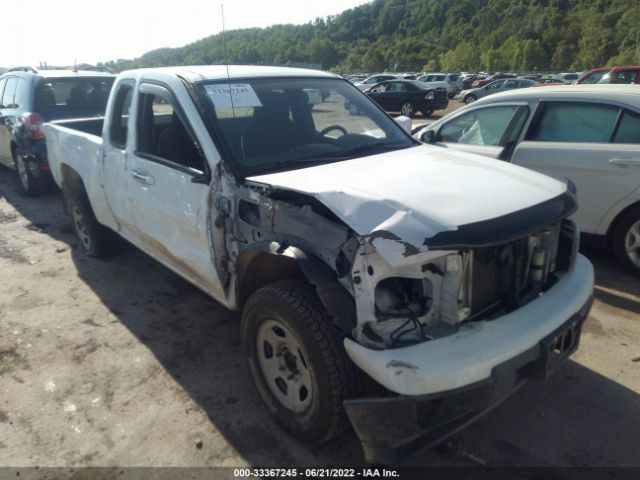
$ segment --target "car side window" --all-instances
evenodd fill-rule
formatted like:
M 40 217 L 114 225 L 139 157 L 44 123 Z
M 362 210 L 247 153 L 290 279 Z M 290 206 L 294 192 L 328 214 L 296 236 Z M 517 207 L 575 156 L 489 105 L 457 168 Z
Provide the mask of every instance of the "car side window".
M 622 116 L 613 140 L 614 143 L 623 143 L 640 144 L 640 115 L 624 110 Z
M 520 82 L 518 81 L 512 80 L 508 80 L 505 85 L 506 88 L 515 88 L 520 85 Z
M 639 72 L 638 70 L 622 70 L 617 72 L 614 83 L 619 84 L 634 84 L 637 80 L 637 76 Z
M 441 127 L 436 138 L 437 142 L 457 143 L 479 145 L 499 145 L 510 124 L 512 117 L 519 107 L 515 105 L 497 106 L 474 110 L 459 116 Z
M 2 98 L 1 105 L 2 103 L 2 108 L 9 109 L 15 109 L 14 102 L 14 98 L 18 80 L 17 77 L 9 77 L 7 80 Z
M 388 91 L 393 92 L 404 92 L 407 90 L 405 85 L 401 83 L 398 82 L 394 82 L 390 84 L 390 89 L 389 87 Z
M 182 118 L 172 104 L 171 99 L 160 94 L 146 93 L 140 93 L 138 108 L 137 137 L 137 145 L 136 155 L 148 155 L 196 170 L 204 173 L 204 162 L 193 139 Z
M 504 84 L 506 82 L 502 81 L 495 81 L 495 82 L 488 85 L 487 88 L 489 90 L 493 90 L 501 88 Z
M 593 103 L 563 102 L 551 102 L 544 105 L 542 113 L 527 136 L 527 140 L 546 142 L 576 142 L 609 143 L 620 108 L 609 105 Z
M 15 92 L 14 101 L 15 108 L 24 108 L 26 105 L 28 100 L 27 83 L 24 79 L 18 78 L 17 88 Z
M 131 104 L 133 96 L 133 86 L 128 83 L 122 83 L 118 88 L 115 99 L 114 107 L 111 119 L 110 130 L 110 140 L 113 146 L 124 149 L 127 143 L 128 129 L 128 124 Z

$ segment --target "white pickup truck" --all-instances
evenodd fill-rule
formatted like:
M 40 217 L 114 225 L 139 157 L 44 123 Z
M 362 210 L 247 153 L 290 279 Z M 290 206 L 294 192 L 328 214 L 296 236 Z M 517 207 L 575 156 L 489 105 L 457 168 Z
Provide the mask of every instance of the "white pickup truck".
M 242 311 L 241 332 L 249 368 L 264 404 L 284 429 L 306 442 L 328 441 L 351 422 L 362 443 L 367 460 L 378 463 L 395 462 L 404 454 L 432 445 L 474 420 L 531 378 L 544 378 L 577 348 L 582 324 L 592 303 L 593 266 L 577 252 L 578 231 L 568 216 L 577 208 L 573 186 L 523 168 L 466 153 L 420 144 L 349 82 L 331 74 L 297 69 L 233 66 L 148 69 L 125 72 L 117 76 L 104 118 L 44 125 L 52 174 L 61 188 L 82 250 L 98 257 L 112 253 L 116 232 L 229 308 Z M 353 116 L 344 108 L 345 100 L 358 106 L 363 115 Z M 308 91 L 324 91 L 322 104 L 310 98 Z

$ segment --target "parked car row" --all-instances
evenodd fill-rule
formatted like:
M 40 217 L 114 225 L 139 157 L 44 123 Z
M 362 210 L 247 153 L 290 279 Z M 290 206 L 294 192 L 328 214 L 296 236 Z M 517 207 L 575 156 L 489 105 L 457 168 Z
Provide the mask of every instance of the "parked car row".
M 267 411 L 289 433 L 309 443 L 327 442 L 351 424 L 361 441 L 368 461 L 388 464 L 417 449 L 432 446 L 503 401 L 529 379 L 547 377 L 576 350 L 593 295 L 593 267 L 578 251 L 579 232 L 571 216 L 578 207 L 573 183 L 454 148 L 438 148 L 418 142 L 407 131 L 407 117 L 391 118 L 372 101 L 412 85 L 419 96 L 412 108 L 431 109 L 419 99 L 446 102 L 446 90 L 433 90 L 414 80 L 386 79 L 366 95 L 340 77 L 310 70 L 243 66 L 200 66 L 125 71 L 115 79 L 104 117 L 87 118 L 90 108 L 79 108 L 77 119 L 49 120 L 31 131 L 46 140 L 48 164 L 78 239 L 78 248 L 90 256 L 105 257 L 116 252 L 116 234 L 123 237 L 231 309 L 242 311 L 239 330 L 248 369 Z M 46 76 L 33 76 L 35 99 L 51 86 L 55 99 L 47 105 L 71 115 L 75 96 Z M 507 122 L 509 135 L 530 107 L 522 99 Z M 474 136 L 470 119 L 452 134 Z M 80 86 L 84 76 L 73 74 L 74 82 L 89 98 L 91 90 Z M 500 125 L 508 114 L 494 115 L 488 126 Z M 112 76 L 89 81 L 111 83 Z M 627 136 L 626 123 L 615 130 Z M 358 109 L 355 117 L 345 105 Z
M 580 207 L 574 216 L 586 239 L 609 248 L 623 265 L 640 275 L 640 88 L 632 85 L 575 85 L 538 89 L 522 89 L 494 95 L 478 101 L 444 117 L 415 134 L 423 141 L 457 151 L 461 150 L 476 153 L 529 168 L 559 179 L 569 178 L 577 188 Z

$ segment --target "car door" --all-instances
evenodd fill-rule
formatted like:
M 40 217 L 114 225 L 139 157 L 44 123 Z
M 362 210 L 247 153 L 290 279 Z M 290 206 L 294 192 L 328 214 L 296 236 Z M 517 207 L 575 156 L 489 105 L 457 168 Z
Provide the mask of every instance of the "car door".
M 0 101 L 0 163 L 9 166 L 13 166 L 13 159 L 11 150 L 12 134 L 13 129 L 16 122 L 16 110 L 14 104 L 14 97 L 18 82 L 18 78 L 14 76 L 5 77 L 4 89 Z
M 129 165 L 131 160 L 126 147 L 130 141 L 131 133 L 129 129 L 130 114 L 135 90 L 135 82 L 131 80 L 122 80 L 114 88 L 114 100 L 103 137 L 102 164 L 102 181 L 107 206 L 116 224 L 111 226 L 123 236 L 136 244 L 136 230 L 133 218 L 133 209 L 131 204 L 130 189 L 131 180 L 128 174 Z
M 506 148 L 511 147 L 519 135 L 529 115 L 529 106 L 525 103 L 506 103 L 488 105 L 467 109 L 438 127 L 434 134 L 422 134 L 425 141 L 429 135 L 432 135 L 432 143 L 454 150 L 460 150 L 479 154 L 498 159 L 503 157 Z
M 390 105 L 389 98 L 390 92 L 387 91 L 390 87 L 390 82 L 384 82 L 377 85 L 370 90 L 367 95 L 380 105 L 383 109 L 388 110 Z
M 577 186 L 579 209 L 574 217 L 582 230 L 588 233 L 602 233 L 598 227 L 608 211 L 640 186 L 640 119 L 639 114 L 617 106 L 600 102 L 558 100 L 542 102 L 525 138 L 513 151 L 512 162 L 562 180 L 569 178 Z
M 385 109 L 391 111 L 400 111 L 401 107 L 401 104 L 406 97 L 406 86 L 404 83 L 396 81 L 391 81 L 385 93 L 386 96 L 385 99 L 386 104 Z
M 131 161 L 128 172 L 131 180 L 131 199 L 135 224 L 144 249 L 157 259 L 214 296 L 221 294 L 218 277 L 211 257 L 209 239 L 208 167 L 187 117 L 168 88 L 155 84 L 143 83 L 139 86 L 138 99 L 134 118 L 136 134 L 135 147 L 131 154 Z

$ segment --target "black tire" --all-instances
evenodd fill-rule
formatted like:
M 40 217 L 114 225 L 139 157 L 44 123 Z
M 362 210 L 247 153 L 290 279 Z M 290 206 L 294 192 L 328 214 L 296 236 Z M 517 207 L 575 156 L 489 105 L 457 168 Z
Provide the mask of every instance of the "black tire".
M 401 105 L 400 110 L 401 114 L 410 118 L 414 116 L 414 108 L 412 103 L 408 101 L 404 101 Z
M 116 234 L 109 229 L 98 223 L 95 216 L 85 191 L 82 187 L 77 187 L 64 192 L 64 200 L 66 201 L 67 209 L 72 221 L 74 231 L 78 240 L 78 248 L 91 257 L 100 258 L 106 258 L 112 255 L 118 250 L 119 244 L 119 240 Z
M 628 270 L 636 275 L 640 275 L 640 245 L 637 243 L 640 242 L 640 207 L 636 207 L 624 214 L 617 223 L 613 231 L 612 238 L 612 243 L 613 251 L 618 261 Z M 632 246 L 631 243 L 635 243 L 635 246 L 630 253 L 627 249 Z
M 34 197 L 42 194 L 46 188 L 46 182 L 42 180 L 34 178 L 21 154 L 18 152 L 14 152 L 13 159 L 23 193 L 27 196 Z
M 359 387 L 359 374 L 347 355 L 342 343 L 344 336 L 332 322 L 316 294 L 314 286 L 299 280 L 287 280 L 268 285 L 255 292 L 247 301 L 242 314 L 241 328 L 243 345 L 253 379 L 262 401 L 281 427 L 300 440 L 312 443 L 325 443 L 349 426 L 342 403 L 344 399 L 356 397 Z M 268 326 L 264 323 L 275 321 L 294 334 L 304 353 L 299 355 L 310 373 L 312 387 L 308 406 L 302 411 L 296 412 L 283 404 L 271 391 L 278 382 L 274 378 L 271 388 L 257 357 L 267 350 L 267 343 L 258 346 L 258 335 Z M 260 346 L 263 352 L 257 351 Z
M 432 109 L 426 109 L 422 111 L 422 113 L 424 117 L 428 117 L 432 115 L 434 112 L 434 110 Z
M 477 99 L 476 95 L 470 94 L 464 98 L 464 102 L 465 104 L 469 104 L 475 102 Z

